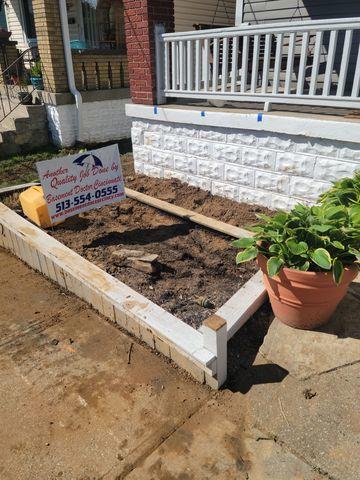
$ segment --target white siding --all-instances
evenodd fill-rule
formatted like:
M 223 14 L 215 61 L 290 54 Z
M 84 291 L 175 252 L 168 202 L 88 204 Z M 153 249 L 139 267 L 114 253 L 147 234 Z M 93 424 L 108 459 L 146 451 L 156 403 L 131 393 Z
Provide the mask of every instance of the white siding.
M 175 31 L 189 31 L 194 30 L 193 24 L 197 24 L 235 26 L 235 14 L 236 0 L 174 0 L 175 20 Z
M 17 46 L 20 50 L 24 50 L 28 48 L 27 38 L 24 30 L 22 26 L 24 24 L 23 17 L 23 11 L 21 7 L 21 0 L 8 0 L 5 4 L 4 2 L 8 29 L 8 30 L 12 32 L 11 40 L 18 42 Z
M 285 22 L 293 20 L 305 20 L 310 19 L 314 20 L 325 19 L 338 18 L 355 17 L 360 16 L 360 0 L 268 0 L 244 0 L 244 14 L 243 21 L 253 23 L 276 22 Z

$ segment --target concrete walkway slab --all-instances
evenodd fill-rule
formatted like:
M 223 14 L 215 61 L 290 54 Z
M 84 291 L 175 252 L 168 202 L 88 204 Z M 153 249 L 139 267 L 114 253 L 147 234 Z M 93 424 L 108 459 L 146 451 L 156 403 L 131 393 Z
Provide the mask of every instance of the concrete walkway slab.
M 205 402 L 211 393 L 208 389 L 189 380 L 153 353 L 140 345 L 101 318 L 76 298 L 64 294 L 39 275 L 32 272 L 19 261 L 0 250 L 1 277 L 0 284 L 0 324 L 6 334 L 0 348 L 0 477 L 7 480 L 78 479 L 99 479 L 106 475 L 114 479 L 132 469 L 135 464 L 155 448 Z
M 128 480 L 158 480 L 177 479 L 186 480 L 197 479 L 208 480 L 212 479 L 225 480 L 313 480 L 323 479 L 313 469 L 289 452 L 283 450 L 272 438 L 265 435 L 255 428 L 248 428 L 243 421 L 235 421 L 227 416 L 226 412 L 230 407 L 232 411 L 235 405 L 231 402 L 225 402 L 219 406 L 210 402 L 181 427 L 128 476 Z
M 8 480 L 120 480 L 125 478 L 167 480 L 217 479 L 232 480 L 358 480 L 359 464 L 360 424 L 357 402 L 360 395 L 360 364 L 339 369 L 304 381 L 289 375 L 279 367 L 264 360 L 260 354 L 256 355 L 258 340 L 253 344 L 249 332 L 245 334 L 251 354 L 245 363 L 239 361 L 244 354 L 244 343 L 233 342 L 233 360 L 239 363 L 229 383 L 234 389 L 217 392 L 195 383 L 161 357 L 117 329 L 83 303 L 22 264 L 19 260 L 0 249 L 0 478 Z
M 292 375 L 300 379 L 305 379 L 317 374 L 331 371 L 338 368 L 360 362 L 360 283 L 355 283 L 352 287 L 329 323 L 316 331 L 297 330 L 287 326 L 275 319 L 272 323 L 259 351 L 271 362 L 279 365 L 285 369 Z
M 295 378 L 289 375 L 280 383 L 264 385 L 257 385 L 250 391 L 248 396 L 249 416 L 262 431 L 269 435 L 276 436 L 278 441 L 293 453 L 315 468 L 317 472 L 322 473 L 327 480 L 359 480 L 360 464 L 360 416 L 359 409 L 360 387 L 360 363 L 300 382 Z M 264 362 L 259 354 L 257 361 Z

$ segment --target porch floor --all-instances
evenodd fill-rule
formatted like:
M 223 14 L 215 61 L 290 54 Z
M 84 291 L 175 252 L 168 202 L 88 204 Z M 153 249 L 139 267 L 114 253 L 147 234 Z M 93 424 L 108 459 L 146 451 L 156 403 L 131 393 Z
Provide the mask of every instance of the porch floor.
M 288 105 L 271 103 L 271 112 L 264 112 L 264 103 L 244 102 L 226 102 L 213 100 L 211 102 L 187 101 L 180 99 L 175 102 L 170 102 L 161 106 L 162 108 L 198 110 L 201 111 L 205 109 L 208 111 L 233 113 L 256 114 L 263 111 L 266 115 L 279 116 L 286 116 L 295 117 L 325 119 L 339 121 L 339 120 L 350 121 L 349 120 L 360 123 L 360 110 L 329 107 L 308 106 L 294 105 Z

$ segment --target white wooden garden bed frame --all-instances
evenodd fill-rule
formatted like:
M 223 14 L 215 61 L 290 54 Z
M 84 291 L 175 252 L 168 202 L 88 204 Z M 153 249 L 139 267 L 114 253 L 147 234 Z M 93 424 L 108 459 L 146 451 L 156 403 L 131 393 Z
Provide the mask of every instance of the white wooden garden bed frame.
M 0 246 L 10 251 L 31 267 L 87 302 L 96 310 L 132 334 L 169 358 L 199 381 L 217 389 L 227 380 L 227 342 L 261 305 L 267 296 L 262 283 L 260 271 L 256 274 L 242 287 L 212 316 L 205 320 L 200 330 L 196 330 L 82 257 L 0 202 Z M 250 233 L 241 229 L 134 191 L 126 189 L 127 196 L 172 214 L 234 237 L 239 237 Z

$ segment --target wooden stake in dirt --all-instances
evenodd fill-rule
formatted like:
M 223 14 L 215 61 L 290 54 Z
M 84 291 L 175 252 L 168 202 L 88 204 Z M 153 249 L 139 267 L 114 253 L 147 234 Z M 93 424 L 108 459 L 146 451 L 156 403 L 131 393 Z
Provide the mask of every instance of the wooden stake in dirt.
M 128 354 L 128 362 L 127 362 L 129 366 L 131 363 L 131 356 L 133 348 L 134 343 L 131 343 Z

